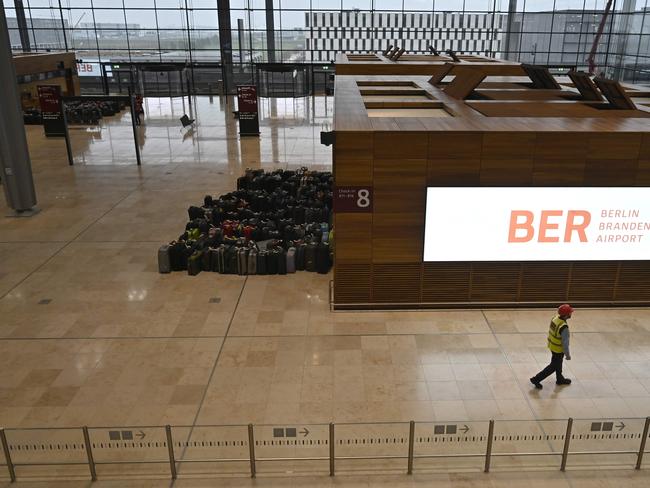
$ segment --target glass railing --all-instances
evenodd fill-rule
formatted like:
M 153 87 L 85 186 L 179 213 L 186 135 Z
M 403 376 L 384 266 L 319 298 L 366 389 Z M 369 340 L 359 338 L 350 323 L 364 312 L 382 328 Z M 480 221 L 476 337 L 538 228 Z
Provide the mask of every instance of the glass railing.
M 542 420 L 460 421 L 261 425 L 127 426 L 100 427 L 0 429 L 0 479 L 113 479 L 147 477 L 161 478 L 202 475 L 219 476 L 240 476 L 308 474 L 323 475 L 372 473 L 455 472 L 500 470 L 524 470 L 582 468 L 592 466 L 627 467 L 641 469 L 649 435 L 650 417 L 643 418 Z

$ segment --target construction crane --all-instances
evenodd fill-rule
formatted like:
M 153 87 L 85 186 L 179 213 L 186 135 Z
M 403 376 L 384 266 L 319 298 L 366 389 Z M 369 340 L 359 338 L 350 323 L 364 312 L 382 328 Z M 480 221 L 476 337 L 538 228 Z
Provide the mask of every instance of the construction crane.
M 604 29 L 606 23 L 612 6 L 613 0 L 608 0 L 606 6 L 593 42 L 591 50 L 589 56 L 587 60 L 588 65 L 590 74 L 595 74 L 596 64 L 595 58 L 596 58 L 599 43 L 603 33 Z

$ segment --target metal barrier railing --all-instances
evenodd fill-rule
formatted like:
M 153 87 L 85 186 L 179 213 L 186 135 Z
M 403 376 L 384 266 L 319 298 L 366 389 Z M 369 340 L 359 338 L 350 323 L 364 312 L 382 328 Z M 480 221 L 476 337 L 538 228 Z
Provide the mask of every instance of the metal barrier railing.
M 490 472 L 493 458 L 505 457 L 560 456 L 559 470 L 566 471 L 569 456 L 584 455 L 635 455 L 634 469 L 641 469 L 650 429 L 650 417 L 624 420 L 637 422 L 638 427 L 642 426 L 642 433 L 621 434 L 625 424 L 621 419 L 618 433 L 614 432 L 615 422 L 598 419 L 578 419 L 578 422 L 589 422 L 592 433 L 574 433 L 574 418 L 569 418 L 562 433 L 545 433 L 543 422 L 562 422 L 557 420 L 537 420 L 529 422 L 541 429 L 536 433 L 495 435 L 495 424 L 511 427 L 519 421 L 487 421 L 487 435 L 468 435 L 469 427 L 464 425 L 464 438 L 476 446 L 485 441 L 482 452 L 448 452 L 447 447 L 436 453 L 415 453 L 416 440 L 422 445 L 442 446 L 445 442 L 445 428 L 455 436 L 448 438 L 448 447 L 464 439 L 457 431 L 457 426 L 436 421 L 432 436 L 416 435 L 416 426 L 426 426 L 434 422 L 397 422 L 308 424 L 311 429 L 322 428 L 323 439 L 316 441 L 297 440 L 297 429 L 258 425 L 216 425 L 132 427 L 92 427 L 45 429 L 0 429 L 0 441 L 9 478 L 13 482 L 17 480 L 16 469 L 31 466 L 88 466 L 91 481 L 98 480 L 97 467 L 101 465 L 150 464 L 168 464 L 171 478 L 177 480 L 179 467 L 185 463 L 247 463 L 249 467 L 247 474 L 254 478 L 258 473 L 257 464 L 263 462 L 297 462 L 316 461 L 329 462 L 329 476 L 335 476 L 338 461 L 366 461 L 395 460 L 406 461 L 405 472 L 409 475 L 413 474 L 416 460 L 463 458 L 484 458 L 483 471 Z M 49 445 L 32 440 L 23 444 L 12 444 L 6 434 L 25 434 L 34 431 L 63 431 L 74 434 L 81 432 L 84 442 L 70 441 L 76 452 L 85 451 L 85 460 L 56 462 L 51 459 L 15 462 L 12 458 L 12 452 L 44 453 Z M 97 461 L 93 452 L 98 448 L 112 447 L 111 443 L 92 441 L 90 431 L 131 428 L 133 430 L 109 431 L 132 441 L 122 443 L 124 448 L 151 447 L 167 449 L 167 459 L 128 459 Z M 338 439 L 341 448 L 359 445 L 366 451 L 386 446 L 407 444 L 404 452 L 355 455 L 337 453 L 337 426 L 340 430 L 350 428 L 354 430 L 409 425 L 406 439 L 397 435 L 393 437 L 375 432 L 368 439 Z M 248 456 L 191 459 L 177 458 L 174 445 L 187 449 L 193 445 L 210 446 L 236 446 L 238 450 L 248 447 Z M 256 445 L 266 449 L 270 446 L 295 447 L 302 445 L 319 448 L 327 447 L 327 455 L 291 456 L 256 456 Z M 593 450 L 571 450 L 571 440 L 599 440 L 625 440 L 627 446 L 631 440 L 640 439 L 637 449 Z M 243 435 L 239 439 L 214 442 L 205 440 L 190 442 L 190 438 L 197 430 L 209 428 L 241 429 Z M 495 442 L 513 440 L 548 442 L 550 451 L 494 452 Z M 133 431 L 139 431 L 144 439 L 145 434 L 142 429 L 164 430 L 164 440 L 144 442 L 133 440 Z M 272 428 L 274 438 L 278 432 L 280 440 L 256 439 L 256 428 Z M 186 441 L 174 441 L 174 430 L 190 429 Z M 562 441 L 562 450 L 555 450 L 550 441 Z M 61 441 L 51 440 L 48 448 L 61 447 Z M 311 432 L 304 426 L 305 437 Z M 466 422 L 475 425 L 484 422 Z

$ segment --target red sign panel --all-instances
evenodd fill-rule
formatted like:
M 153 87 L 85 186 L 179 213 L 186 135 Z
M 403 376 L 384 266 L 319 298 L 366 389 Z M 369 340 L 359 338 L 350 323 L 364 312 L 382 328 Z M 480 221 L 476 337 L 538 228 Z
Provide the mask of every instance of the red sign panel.
M 372 187 L 366 186 L 336 186 L 334 189 L 333 201 L 334 205 L 334 211 L 346 213 L 355 212 L 373 212 L 373 191 Z
M 60 86 L 52 85 L 43 85 L 37 87 L 42 115 L 45 118 L 51 114 L 55 114 L 57 115 L 61 113 L 61 90 Z
M 252 85 L 241 85 L 237 86 L 238 102 L 238 108 L 239 112 L 258 112 L 258 102 L 257 97 L 256 86 Z
M 44 129 L 46 136 L 65 136 L 65 125 L 63 115 L 61 100 L 61 87 L 57 85 L 41 85 L 37 87 Z

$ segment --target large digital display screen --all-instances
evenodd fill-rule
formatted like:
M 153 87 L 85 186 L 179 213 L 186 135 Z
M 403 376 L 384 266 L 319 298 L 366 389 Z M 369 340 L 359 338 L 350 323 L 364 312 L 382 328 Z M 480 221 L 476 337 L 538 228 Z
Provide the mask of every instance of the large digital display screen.
M 555 261 L 650 260 L 650 188 L 630 187 L 597 187 L 583 188 L 561 187 L 535 187 L 517 188 L 495 187 L 466 188 L 456 187 L 428 187 L 427 192 L 425 227 L 424 261 Z

